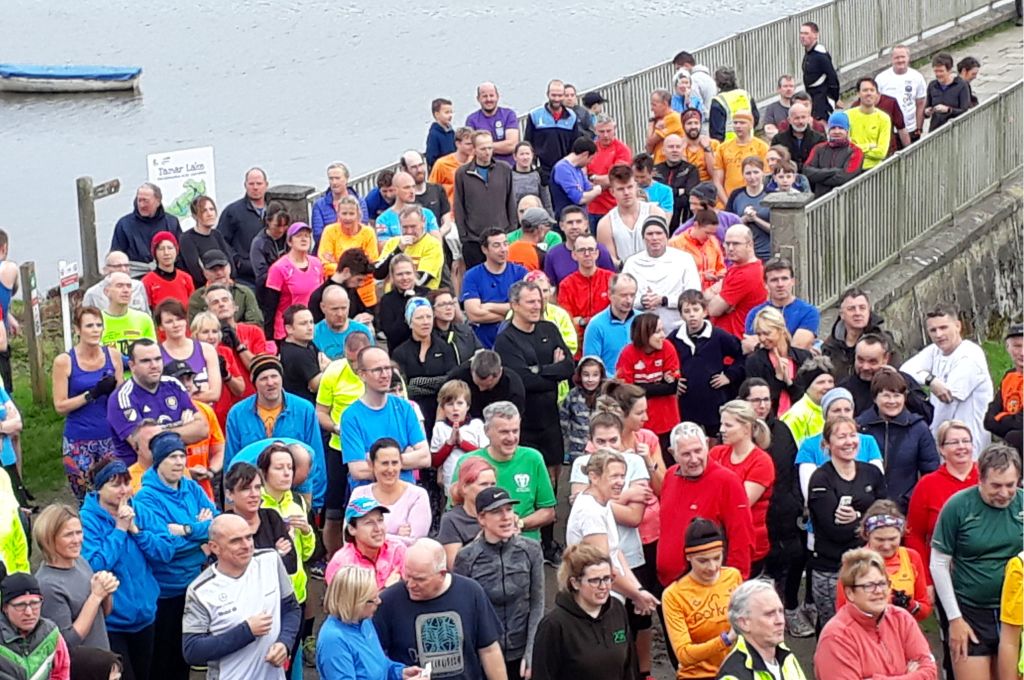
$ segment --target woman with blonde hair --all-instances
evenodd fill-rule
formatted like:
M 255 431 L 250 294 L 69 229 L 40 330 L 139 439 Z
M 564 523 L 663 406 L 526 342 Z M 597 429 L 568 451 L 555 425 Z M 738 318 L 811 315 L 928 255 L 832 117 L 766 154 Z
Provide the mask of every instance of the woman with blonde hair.
M 218 367 L 222 380 L 222 388 L 220 398 L 212 404 L 213 410 L 222 429 L 225 427 L 227 414 L 231 407 L 245 395 L 246 389 L 244 370 L 240 365 L 233 350 L 222 344 L 221 323 L 212 312 L 205 310 L 193 316 L 190 326 L 192 337 L 196 340 L 213 346 L 218 358 Z
M 743 483 L 751 511 L 755 541 L 752 552 L 751 577 L 760 573 L 770 548 L 767 526 L 767 515 L 776 474 L 773 460 L 766 450 L 771 444 L 771 433 L 765 421 L 758 418 L 752 406 L 746 400 L 732 400 L 720 408 L 722 444 L 709 449 L 709 458 L 735 473 Z
M 637 678 L 635 656 L 627 613 L 623 604 L 610 595 L 615 578 L 613 564 L 607 553 L 596 546 L 583 543 L 565 547 L 557 575 L 559 588 L 554 606 L 539 623 L 535 639 L 532 668 L 532 680 L 562 680 L 568 677 L 586 678 L 590 680 L 633 680 Z
M 53 504 L 44 509 L 37 518 L 32 534 L 43 555 L 43 562 L 35 574 L 40 586 L 43 599 L 41 615 L 56 624 L 70 650 L 81 645 L 110 649 L 104 616 L 111 611 L 113 594 L 119 586 L 119 580 L 109 571 L 94 572 L 88 562 L 82 557 L 83 531 L 78 512 L 66 504 Z
M 419 667 L 407 667 L 392 661 L 385 654 L 371 619 L 381 603 L 375 577 L 371 570 L 353 566 L 345 566 L 338 570 L 326 591 L 324 599 L 324 609 L 327 616 L 319 632 L 316 647 L 316 667 L 321 680 L 398 680 L 418 677 L 422 672 Z
M 793 346 L 792 337 L 788 330 L 782 312 L 768 305 L 756 314 L 754 321 L 754 329 L 759 342 L 759 347 L 747 357 L 745 366 L 747 377 L 760 377 L 768 383 L 772 401 L 772 416 L 781 417 L 797 401 L 803 396 L 804 389 L 796 379 L 798 368 L 811 357 L 811 352 Z

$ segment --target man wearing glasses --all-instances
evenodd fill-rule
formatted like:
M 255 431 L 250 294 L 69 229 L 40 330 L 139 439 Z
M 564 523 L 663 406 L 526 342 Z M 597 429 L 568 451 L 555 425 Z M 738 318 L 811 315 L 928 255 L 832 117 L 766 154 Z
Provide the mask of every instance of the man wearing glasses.
M 89 288 L 84 295 L 82 302 L 83 306 L 93 306 L 102 310 L 108 308 L 110 302 L 105 290 L 108 283 L 108 277 L 115 272 L 130 273 L 129 257 L 121 251 L 111 251 L 106 256 L 103 269 L 104 278 Z M 149 314 L 150 310 L 148 298 L 145 289 L 140 280 L 131 278 L 131 299 L 129 304 L 130 308 Z
M 610 282 L 615 272 L 597 267 L 598 249 L 596 239 L 587 233 L 576 238 L 572 248 L 572 258 L 578 265 L 578 269 L 562 280 L 558 288 L 558 304 L 570 314 L 579 337 L 579 346 L 582 347 L 585 328 L 593 316 L 607 308 L 609 304 Z
M 348 466 L 349 486 L 353 488 L 372 482 L 372 471 L 367 452 L 375 441 L 383 437 L 393 437 L 400 445 L 402 464 L 401 480 L 411 483 L 415 482 L 412 470 L 428 467 L 431 459 L 424 430 L 410 402 L 389 393 L 392 377 L 391 359 L 383 349 L 371 346 L 363 348 L 356 357 L 355 369 L 365 388 L 362 396 L 344 411 L 340 420 L 342 460 Z
M 3 616 L 0 620 L 0 644 L 4 648 L 0 655 L 0 677 L 47 677 L 53 680 L 68 680 L 70 676 L 70 656 L 67 646 L 55 624 L 40 615 L 43 598 L 37 580 L 29 574 L 15 573 L 5 577 L 0 585 L 0 600 L 3 604 Z

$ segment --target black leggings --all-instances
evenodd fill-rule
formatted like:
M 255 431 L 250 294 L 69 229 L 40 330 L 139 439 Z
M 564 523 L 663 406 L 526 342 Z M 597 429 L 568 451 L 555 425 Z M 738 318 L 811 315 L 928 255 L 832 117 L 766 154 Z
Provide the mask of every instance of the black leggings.
M 153 680 L 189 680 L 189 667 L 183 658 L 182 643 L 182 628 L 185 600 L 185 593 L 178 596 L 157 599 L 157 618 L 154 624 L 155 635 L 150 676 Z
M 156 625 L 154 623 L 134 633 L 108 631 L 110 650 L 122 658 L 122 680 L 145 680 L 150 677 L 151 663 L 153 657 Z
M 764 573 L 774 581 L 778 593 L 784 604 L 785 609 L 790 610 L 798 608 L 799 604 L 799 591 L 807 560 L 805 537 L 799 536 L 773 542 L 771 551 L 764 561 Z M 811 592 L 808 586 L 807 593 Z

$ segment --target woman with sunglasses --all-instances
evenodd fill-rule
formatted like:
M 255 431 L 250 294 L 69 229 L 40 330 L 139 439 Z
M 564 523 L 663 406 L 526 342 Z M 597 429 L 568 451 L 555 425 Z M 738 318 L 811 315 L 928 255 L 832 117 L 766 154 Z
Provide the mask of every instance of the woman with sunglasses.
M 559 588 L 554 606 L 540 622 L 535 639 L 532 668 L 532 680 L 562 680 L 568 677 L 585 678 L 589 680 L 636 680 L 635 656 L 627 613 L 622 603 L 610 595 L 615 578 L 612 562 L 607 553 L 594 545 L 582 543 L 566 547 L 557 576 Z

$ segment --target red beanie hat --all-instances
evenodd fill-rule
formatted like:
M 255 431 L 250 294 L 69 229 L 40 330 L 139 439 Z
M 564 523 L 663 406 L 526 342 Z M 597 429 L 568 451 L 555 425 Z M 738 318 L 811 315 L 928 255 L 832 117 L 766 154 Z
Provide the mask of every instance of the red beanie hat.
M 171 242 L 174 246 L 176 250 L 180 250 L 179 247 L 178 242 L 174 234 L 168 231 L 161 231 L 156 233 L 151 241 L 151 254 L 155 261 L 156 258 L 155 252 L 157 248 L 162 242 L 167 241 Z

